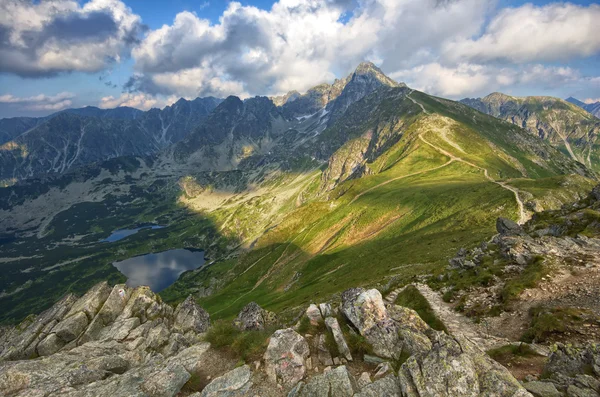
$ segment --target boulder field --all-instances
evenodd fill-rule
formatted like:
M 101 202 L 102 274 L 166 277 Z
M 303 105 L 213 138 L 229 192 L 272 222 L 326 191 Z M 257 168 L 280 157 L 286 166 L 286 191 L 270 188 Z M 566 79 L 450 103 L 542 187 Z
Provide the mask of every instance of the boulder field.
M 311 305 L 295 325 L 277 329 L 269 339 L 262 360 L 245 364 L 240 359 L 234 368 L 215 372 L 208 369 L 209 361 L 232 359 L 205 341 L 204 335 L 210 327 L 209 315 L 190 297 L 174 308 L 164 302 L 147 287 L 130 288 L 125 285 L 110 286 L 101 282 L 79 299 L 69 294 L 37 317 L 31 316 L 16 327 L 0 329 L 0 396 L 195 396 L 398 396 L 415 397 L 454 396 L 488 396 L 511 397 L 549 395 L 542 393 L 585 392 L 591 395 L 599 389 L 600 357 L 596 348 L 580 351 L 563 346 L 553 352 L 548 362 L 553 374 L 547 381 L 529 382 L 527 389 L 504 367 L 492 359 L 467 338 L 433 330 L 413 310 L 385 302 L 378 290 L 351 289 L 343 293 L 339 305 L 323 304 Z M 250 302 L 233 322 L 240 332 L 262 332 L 277 323 L 275 315 Z M 370 347 L 370 354 L 352 353 L 348 335 L 363 339 Z M 185 386 L 207 372 L 206 383 L 192 391 Z

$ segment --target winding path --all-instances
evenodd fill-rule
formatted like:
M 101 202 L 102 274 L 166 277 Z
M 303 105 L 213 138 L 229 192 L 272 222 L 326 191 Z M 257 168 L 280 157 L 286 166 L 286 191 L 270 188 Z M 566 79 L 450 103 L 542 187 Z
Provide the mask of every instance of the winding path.
M 476 344 L 483 350 L 487 350 L 507 345 L 511 343 L 508 339 L 495 337 L 486 332 L 485 325 L 475 323 L 470 319 L 463 315 L 454 311 L 452 307 L 441 299 L 440 295 L 424 284 L 410 284 L 416 288 L 419 292 L 427 301 L 431 307 L 436 317 L 443 323 L 450 334 L 467 338 Z M 394 304 L 398 296 L 406 287 L 395 289 L 385 297 L 385 301 L 390 304 Z
M 452 160 L 461 162 L 477 169 L 483 171 L 485 178 L 491 182 L 496 184 L 503 188 L 512 192 L 519 208 L 519 218 L 518 223 L 523 224 L 528 220 L 528 216 L 524 208 L 524 204 L 520 198 L 518 189 L 509 185 L 505 182 L 497 181 L 490 176 L 488 170 L 461 158 L 433 144 L 425 139 L 422 134 L 419 134 L 419 139 L 439 152 L 447 156 Z M 408 99 L 422 108 L 425 115 L 430 113 L 418 102 L 411 97 L 410 96 L 414 90 L 407 94 Z

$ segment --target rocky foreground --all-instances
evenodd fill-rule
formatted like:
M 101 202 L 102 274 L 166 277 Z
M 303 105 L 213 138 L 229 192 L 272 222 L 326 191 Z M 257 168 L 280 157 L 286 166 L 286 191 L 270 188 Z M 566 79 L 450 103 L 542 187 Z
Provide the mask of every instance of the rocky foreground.
M 328 304 L 311 305 L 295 327 L 278 329 L 271 336 L 261 361 L 219 372 L 207 368 L 210 362 L 229 359 L 205 341 L 203 336 L 210 326 L 209 315 L 190 297 L 173 309 L 146 287 L 131 288 L 119 284 L 112 288 L 101 282 L 79 299 L 69 294 L 40 316 L 29 318 L 12 329 L 3 329 L 0 338 L 0 395 L 8 396 L 265 396 L 532 396 L 505 368 L 492 359 L 473 342 L 460 335 L 453 336 L 430 328 L 413 310 L 385 302 L 378 290 L 353 289 L 343 292 L 340 306 Z M 595 396 L 600 390 L 600 349 L 593 347 L 581 350 L 560 346 L 550 357 L 548 362 L 549 378 L 544 381 L 525 384 L 536 396 Z M 271 314 L 252 302 L 240 314 L 233 324 L 244 332 L 258 332 L 277 320 Z M 348 332 L 366 340 L 373 354 L 359 356 L 351 352 L 346 336 Z M 200 391 L 189 391 L 186 384 L 201 377 Z

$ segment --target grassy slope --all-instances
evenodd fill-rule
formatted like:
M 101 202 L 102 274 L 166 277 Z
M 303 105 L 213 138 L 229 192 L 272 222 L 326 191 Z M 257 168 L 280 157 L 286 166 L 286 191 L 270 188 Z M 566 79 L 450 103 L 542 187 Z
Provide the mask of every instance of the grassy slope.
M 39 251 L 45 254 L 30 274 L 21 271 L 30 266 L 25 260 L 2 264 L 6 283 L 0 286 L 7 290 L 37 276 L 39 281 L 34 287 L 0 300 L 3 307 L 12 307 L 0 317 L 0 321 L 13 321 L 48 307 L 66 291 L 81 293 L 93 283 L 106 278 L 114 282 L 122 280 L 111 265 L 112 261 L 139 254 L 183 247 L 207 248 L 210 258 L 239 245 L 251 248 L 239 257 L 224 257 L 202 271 L 185 273 L 173 286 L 160 293 L 166 301 L 177 302 L 205 287 L 217 292 L 198 301 L 216 318 L 230 318 L 252 299 L 270 310 L 283 311 L 314 301 L 324 300 L 346 288 L 388 282 L 407 282 L 420 275 L 439 272 L 459 247 L 475 245 L 494 232 L 495 219 L 499 216 L 518 218 L 518 210 L 513 193 L 485 179 L 482 168 L 487 168 L 492 179 L 505 180 L 543 201 L 551 190 L 553 195 L 548 205 L 558 207 L 562 199 L 589 189 L 590 179 L 555 176 L 565 171 L 565 165 L 551 152 L 545 168 L 535 163 L 538 159 L 527 148 L 536 137 L 513 138 L 523 130 L 462 106 L 415 92 L 410 95 L 432 114 L 424 115 L 416 104 L 397 95 L 383 103 L 374 115 L 366 108 L 348 123 L 350 130 L 338 126 L 323 133 L 324 139 L 350 139 L 360 136 L 366 130 L 380 131 L 379 149 L 366 165 L 373 174 L 341 183 L 325 197 L 320 192 L 322 170 L 315 170 L 313 163 L 292 172 L 270 174 L 255 183 L 236 179 L 239 172 L 223 175 L 231 195 L 226 205 L 211 211 L 193 211 L 176 204 L 173 187 L 165 187 L 165 193 L 135 191 L 123 204 L 123 198 L 99 204 L 87 203 L 73 207 L 56 217 L 49 228 L 55 231 L 42 240 L 5 245 L 11 256 Z M 93 243 L 113 229 L 129 226 L 141 221 L 153 221 L 171 225 L 165 229 L 144 232 L 104 248 Z M 81 248 L 54 246 L 56 239 L 88 233 L 89 245 Z M 90 253 L 97 256 L 59 268 L 56 272 L 43 272 L 41 268 Z M 444 150 L 469 162 L 452 161 Z M 426 144 L 420 135 L 439 149 Z
M 529 139 L 521 130 L 483 115 L 473 120 L 425 95 L 414 93 L 415 97 L 430 111 L 453 119 L 448 138 L 464 150 L 459 150 L 440 136 L 437 117 L 423 115 L 407 130 L 399 141 L 368 166 L 380 173 L 344 182 L 329 194 L 330 202 L 316 200 L 294 210 L 259 239 L 254 250 L 238 259 L 216 264 L 203 273 L 231 276 L 231 282 L 213 295 L 199 300 L 215 318 L 232 317 L 249 301 L 255 301 L 271 310 L 282 311 L 323 299 L 350 287 L 383 283 L 392 278 L 401 283 L 425 273 L 434 273 L 443 267 L 459 247 L 474 245 L 494 232 L 495 219 L 499 216 L 517 219 L 518 210 L 513 193 L 485 179 L 481 168 L 486 168 L 494 179 L 518 178 L 525 172 L 529 186 L 535 186 L 538 180 L 542 189 L 547 178 L 557 174 L 565 164 L 550 162 L 543 168 L 532 161 L 532 154 L 510 141 L 510 135 L 516 131 Z M 456 161 L 449 163 L 450 158 L 417 138 L 421 134 L 435 145 L 473 164 Z M 580 183 L 587 188 L 590 182 L 582 177 Z M 491 140 L 497 149 L 493 151 L 485 140 Z

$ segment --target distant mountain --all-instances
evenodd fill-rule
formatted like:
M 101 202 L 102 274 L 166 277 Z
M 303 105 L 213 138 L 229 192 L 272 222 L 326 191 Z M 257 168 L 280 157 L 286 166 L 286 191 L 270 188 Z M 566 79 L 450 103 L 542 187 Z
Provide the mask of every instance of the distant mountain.
M 600 118 L 600 101 L 593 103 L 585 103 L 575 98 L 571 97 L 570 97 L 566 99 L 566 101 L 574 104 L 586 110 L 593 115 Z
M 283 114 L 289 117 L 306 117 L 324 108 L 338 115 L 344 112 L 350 104 L 379 88 L 384 86 L 393 87 L 403 86 L 402 82 L 398 83 L 388 77 L 371 62 L 362 62 L 353 73 L 343 79 L 336 79 L 333 84 L 320 84 L 308 90 L 305 94 L 301 94 L 296 91 L 292 91 L 283 96 L 271 98 L 276 106 L 280 107 Z
M 153 154 L 179 141 L 204 120 L 222 100 L 210 97 L 196 99 L 192 101 L 181 99 L 176 103 L 161 110 L 153 109 L 146 112 L 131 108 L 102 109 L 91 107 L 62 111 L 45 118 L 17 118 L 0 120 L 0 135 L 10 138 L 0 144 L 0 181 L 9 182 L 31 177 L 44 173 L 61 173 L 72 168 L 93 162 L 102 161 L 121 156 Z
M 81 108 L 67 109 L 56 113 L 45 118 L 50 118 L 62 113 L 68 113 L 82 116 L 115 119 L 132 120 L 140 117 L 146 112 L 135 108 L 123 106 L 111 109 L 102 109 L 91 106 Z
M 483 98 L 469 98 L 459 101 L 482 112 L 507 121 L 524 128 L 533 134 L 547 141 L 574 159 L 597 171 L 600 170 L 600 149 L 597 145 L 600 132 L 600 120 L 574 104 L 558 98 L 550 97 L 515 97 L 499 93 L 493 93 Z
M 343 79 L 338 79 L 332 84 L 321 84 L 311 89 L 305 94 L 291 92 L 281 97 L 256 97 L 242 101 L 236 97 L 230 97 L 223 101 L 203 123 L 168 152 L 178 163 L 190 163 L 195 170 L 217 170 L 221 171 L 235 169 L 245 158 L 264 155 L 279 156 L 278 160 L 285 161 L 290 158 L 292 149 L 301 142 L 319 134 L 345 113 L 348 107 L 379 89 L 406 87 L 385 76 L 373 63 L 361 63 L 353 73 Z M 319 149 L 311 149 L 310 157 L 327 157 L 332 153 L 330 149 L 324 150 L 328 143 L 324 143 Z M 336 148 L 345 142 L 337 140 L 333 144 Z
M 208 311 L 226 318 L 234 315 L 250 300 L 293 315 L 298 305 L 323 300 L 352 286 L 412 282 L 423 274 L 446 274 L 447 259 L 461 247 L 473 247 L 493 235 L 498 216 L 523 222 L 541 208 L 557 208 L 590 187 L 594 174 L 548 139 L 454 101 L 434 97 L 392 81 L 371 64 L 362 64 L 349 76 L 336 83 L 278 99 L 229 97 L 222 101 L 181 101 L 166 109 L 151 111 L 132 121 L 62 114 L 20 135 L 0 152 L 2 178 L 35 176 L 0 190 L 0 237 L 7 241 L 0 246 L 6 266 L 0 281 L 0 322 L 11 322 L 47 308 L 52 300 L 71 290 L 85 291 L 91 284 L 104 279 L 125 280 L 111 263 L 144 253 L 185 247 L 205 250 L 212 264 L 184 274 L 161 294 L 165 301 L 180 301 L 192 293 Z M 150 223 L 167 226 L 109 244 L 98 243 L 112 232 Z M 293 111 L 286 107 L 303 100 L 308 106 Z M 479 101 L 483 110 L 497 105 Z M 583 110 L 563 102 L 583 114 Z M 202 120 L 197 115 L 209 111 Z
M 0 145 L 13 139 L 30 129 L 43 122 L 45 119 L 41 118 L 23 117 L 16 117 L 12 118 L 6 118 L 0 119 Z

